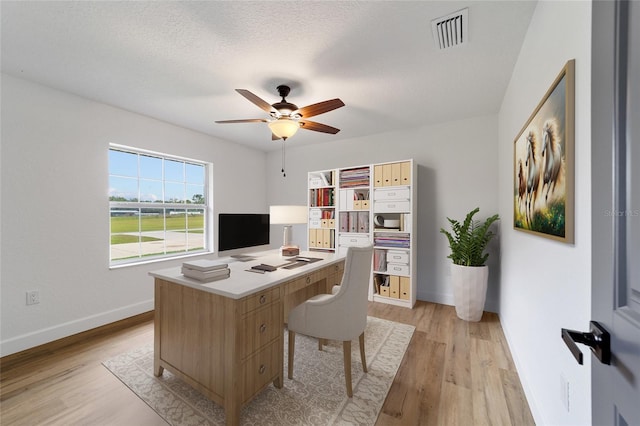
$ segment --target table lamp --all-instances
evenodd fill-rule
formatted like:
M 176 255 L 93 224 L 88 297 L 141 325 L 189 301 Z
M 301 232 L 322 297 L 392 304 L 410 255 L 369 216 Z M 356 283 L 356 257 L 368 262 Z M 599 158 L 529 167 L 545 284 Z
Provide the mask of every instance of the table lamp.
M 298 246 L 292 244 L 291 239 L 292 224 L 307 224 L 308 210 L 307 206 L 301 205 L 281 205 L 279 206 L 270 206 L 270 224 L 284 224 L 283 244 L 281 248 L 281 254 L 287 256 L 298 255 L 300 250 Z

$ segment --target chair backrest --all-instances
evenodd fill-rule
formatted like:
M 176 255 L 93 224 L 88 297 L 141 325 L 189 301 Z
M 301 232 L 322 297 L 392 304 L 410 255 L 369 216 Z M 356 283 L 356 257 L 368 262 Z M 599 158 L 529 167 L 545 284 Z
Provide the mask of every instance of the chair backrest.
M 372 272 L 373 245 L 362 247 L 349 247 L 347 252 L 344 272 L 340 288 L 335 297 L 341 299 L 340 303 L 344 303 L 348 308 L 347 314 L 349 318 L 348 322 L 353 329 L 360 330 L 358 334 L 362 332 L 366 326 L 366 320 L 368 304 L 368 288 Z

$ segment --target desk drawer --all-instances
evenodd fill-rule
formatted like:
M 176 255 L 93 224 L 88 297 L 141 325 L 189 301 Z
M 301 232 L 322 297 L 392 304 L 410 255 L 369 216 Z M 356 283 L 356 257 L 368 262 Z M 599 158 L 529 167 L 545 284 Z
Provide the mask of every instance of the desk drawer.
M 313 282 L 311 276 L 307 275 L 307 276 L 299 278 L 293 281 L 286 284 L 286 294 L 290 294 L 300 290 L 311 284 Z
M 240 305 L 240 313 L 243 314 L 247 313 L 264 306 L 268 305 L 274 301 L 280 299 L 280 287 L 276 286 L 275 288 L 265 290 L 261 292 L 243 299 Z
M 279 354 L 283 349 L 279 340 L 277 340 L 271 344 L 246 360 L 241 368 L 242 374 L 242 403 L 247 402 L 266 385 L 282 373 L 279 368 Z
M 243 322 L 241 330 L 241 344 L 242 350 L 240 356 L 243 359 L 250 355 L 279 336 L 282 326 L 282 320 L 280 314 L 281 304 L 275 303 L 264 308 L 256 310 L 248 314 Z
M 327 268 L 328 275 L 327 284 L 327 293 L 331 293 L 332 289 L 334 285 L 340 285 L 341 283 L 344 272 L 344 262 L 340 262 L 339 264 L 333 265 Z
M 294 293 L 307 287 L 321 280 L 326 277 L 326 273 L 325 269 L 321 269 L 312 273 L 307 274 L 297 279 L 286 284 L 285 293 L 288 295 Z

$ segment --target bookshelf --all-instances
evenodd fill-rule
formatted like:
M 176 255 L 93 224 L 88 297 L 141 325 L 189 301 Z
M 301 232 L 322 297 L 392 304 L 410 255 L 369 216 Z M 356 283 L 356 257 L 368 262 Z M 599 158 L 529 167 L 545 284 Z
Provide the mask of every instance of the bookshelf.
M 359 167 L 344 168 L 338 170 L 339 201 L 338 206 L 338 227 L 339 231 L 338 240 L 338 251 L 345 253 L 349 246 L 361 246 L 370 244 L 371 240 L 371 228 L 370 223 L 371 217 L 370 210 L 371 166 L 357 166 Z
M 417 167 L 412 160 L 407 160 L 373 165 L 373 175 L 372 202 L 374 258 L 372 284 L 370 299 L 376 301 L 412 308 L 416 302 L 417 280 L 416 276 L 417 258 L 417 251 L 415 233 L 416 227 L 417 187 Z
M 357 166 L 314 172 L 309 172 L 309 250 L 329 250 L 345 254 L 349 246 L 374 245 L 373 270 L 369 293 L 370 300 L 411 308 L 415 305 L 417 280 L 416 276 L 417 254 L 415 238 L 417 197 L 417 167 L 411 160 Z
M 336 177 L 336 170 L 326 170 L 308 173 L 308 206 L 309 210 L 308 229 L 308 244 L 309 250 L 324 251 L 335 252 L 336 224 L 336 189 L 335 185 Z

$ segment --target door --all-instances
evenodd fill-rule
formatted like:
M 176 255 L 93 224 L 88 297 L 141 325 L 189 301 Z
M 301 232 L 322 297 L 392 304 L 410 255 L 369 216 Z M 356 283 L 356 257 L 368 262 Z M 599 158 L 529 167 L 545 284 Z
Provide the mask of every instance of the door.
M 640 2 L 628 1 L 594 1 L 593 5 L 592 42 L 592 291 L 592 319 L 602 325 L 611 335 L 611 365 L 606 365 L 592 358 L 592 420 L 594 425 L 640 425 Z

